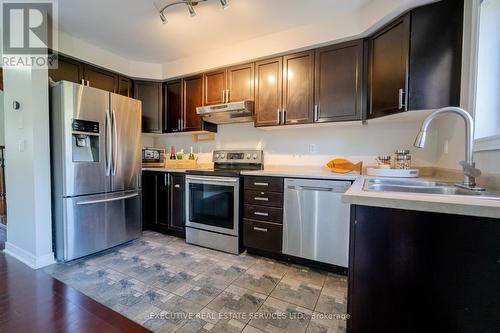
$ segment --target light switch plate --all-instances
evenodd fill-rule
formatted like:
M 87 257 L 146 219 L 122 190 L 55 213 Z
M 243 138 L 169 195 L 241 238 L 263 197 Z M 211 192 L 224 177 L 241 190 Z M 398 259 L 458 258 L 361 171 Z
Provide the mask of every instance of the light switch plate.
M 19 140 L 18 144 L 19 152 L 24 152 L 26 149 L 26 141 L 24 140 Z

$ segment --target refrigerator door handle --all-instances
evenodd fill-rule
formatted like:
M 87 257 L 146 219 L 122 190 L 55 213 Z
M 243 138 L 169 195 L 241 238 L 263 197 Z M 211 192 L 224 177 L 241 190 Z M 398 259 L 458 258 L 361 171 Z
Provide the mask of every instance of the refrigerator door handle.
M 136 193 L 133 193 L 135 194 L 130 194 L 118 197 L 109 198 L 105 199 L 101 199 L 84 201 L 77 202 L 77 205 L 89 205 L 117 201 L 123 200 L 136 197 L 140 194 Z
M 116 114 L 114 109 L 112 112 L 113 133 L 113 176 L 116 176 L 117 169 L 118 149 L 117 150 L 118 144 L 118 138 L 116 120 Z
M 111 119 L 109 110 L 106 110 L 105 130 L 106 132 L 105 136 L 106 152 L 106 157 L 105 155 L 106 160 L 105 162 L 106 176 L 110 177 L 111 171 L 112 149 L 112 144 L 111 140 L 112 140 Z

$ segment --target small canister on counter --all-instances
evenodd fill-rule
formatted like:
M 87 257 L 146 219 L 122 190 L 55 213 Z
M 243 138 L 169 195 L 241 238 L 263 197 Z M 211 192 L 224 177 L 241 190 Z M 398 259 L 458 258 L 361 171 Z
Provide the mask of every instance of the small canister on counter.
M 383 155 L 377 157 L 378 168 L 381 169 L 387 169 L 391 168 L 391 160 L 393 158 L 389 155 Z
M 411 158 L 410 151 L 406 149 L 400 149 L 402 150 L 398 150 L 395 152 L 394 163 L 394 168 L 397 169 L 411 169 Z

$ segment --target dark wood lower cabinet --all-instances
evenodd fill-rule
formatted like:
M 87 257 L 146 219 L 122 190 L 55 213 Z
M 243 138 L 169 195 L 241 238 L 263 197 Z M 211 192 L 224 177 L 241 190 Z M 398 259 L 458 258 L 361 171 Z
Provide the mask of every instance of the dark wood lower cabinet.
M 500 327 L 500 219 L 483 218 L 360 206 L 353 206 L 352 211 L 348 301 L 348 312 L 351 317 L 348 323 L 348 333 L 367 332 L 497 332 Z
M 163 233 L 171 234 L 185 238 L 185 175 L 174 173 L 170 174 L 165 172 L 144 171 L 142 177 L 143 211 L 143 228 Z
M 168 230 L 181 237 L 185 237 L 186 203 L 185 174 L 171 174 L 170 189 L 170 205 L 170 218 Z
M 169 199 L 170 197 L 168 173 L 160 172 L 149 172 L 143 172 L 142 180 L 143 206 L 143 228 L 162 232 L 166 231 L 169 225 Z
M 266 256 L 277 257 L 281 257 L 282 248 L 283 226 L 283 178 L 277 177 L 263 177 L 245 176 L 243 181 L 244 185 L 243 212 L 243 241 L 249 252 Z
M 282 245 L 283 229 L 281 224 L 252 220 L 248 219 L 244 219 L 244 231 L 243 229 L 244 246 L 270 252 L 281 253 L 282 249 Z

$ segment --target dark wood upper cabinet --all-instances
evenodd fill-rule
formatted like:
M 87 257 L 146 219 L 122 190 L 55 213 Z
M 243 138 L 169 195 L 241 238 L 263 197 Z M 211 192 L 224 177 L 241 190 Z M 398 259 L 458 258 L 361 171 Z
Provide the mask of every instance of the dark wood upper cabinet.
M 314 97 L 314 50 L 284 56 L 283 61 L 283 112 L 284 124 L 295 124 L 308 123 L 312 122 L 313 117 Z
M 448 106 L 460 106 L 461 73 L 464 1 L 444 0 L 432 4 L 414 9 L 411 14 L 411 32 L 409 94 L 409 110 L 433 109 Z
M 175 80 L 164 83 L 165 99 L 165 116 L 166 122 L 165 127 L 167 132 L 177 132 L 181 131 L 181 122 L 183 113 L 182 106 L 182 80 Z
M 254 63 L 249 63 L 251 64 L 246 64 L 230 67 L 227 70 L 227 81 L 228 97 L 229 102 L 235 102 L 249 100 L 254 101 Z
M 133 82 L 131 79 L 121 76 L 119 77 L 118 90 L 118 94 L 129 97 L 133 98 Z
M 409 69 L 409 49 L 410 17 L 408 13 L 396 21 L 373 36 L 370 40 L 369 45 L 370 51 L 369 92 L 370 96 L 369 101 L 369 117 L 371 118 L 388 115 L 407 110 L 408 73 Z
M 203 81 L 205 94 L 204 95 L 204 105 L 210 105 L 226 103 L 226 99 L 227 75 L 226 69 L 223 69 L 203 74 Z
M 183 99 L 183 110 L 184 116 L 182 129 L 186 131 L 190 131 L 201 130 L 202 126 L 202 120 L 200 116 L 196 114 L 196 108 L 203 105 L 203 75 L 198 75 L 183 79 L 183 84 L 182 86 L 184 94 Z M 222 97 L 222 91 L 221 94 Z
M 58 55 L 58 65 L 56 69 L 49 69 L 49 77 L 55 82 L 61 81 L 63 80 L 81 84 L 84 77 L 84 64 L 76 60 L 65 57 Z
M 95 88 L 105 90 L 111 92 L 118 92 L 118 83 L 119 79 L 117 74 L 108 71 L 92 66 L 85 64 L 84 67 L 84 78 L 88 85 Z
M 315 105 L 314 122 L 322 122 L 360 120 L 362 115 L 362 85 L 363 63 L 363 40 L 353 41 L 325 47 L 316 50 L 315 65 Z
M 162 83 L 149 81 L 134 81 L 134 98 L 142 101 L 142 132 L 147 133 L 163 133 L 163 104 Z
M 283 68 L 283 57 L 278 57 L 257 62 L 255 65 L 255 126 L 275 126 L 280 124 L 280 115 L 282 110 L 283 82 L 282 78 Z

